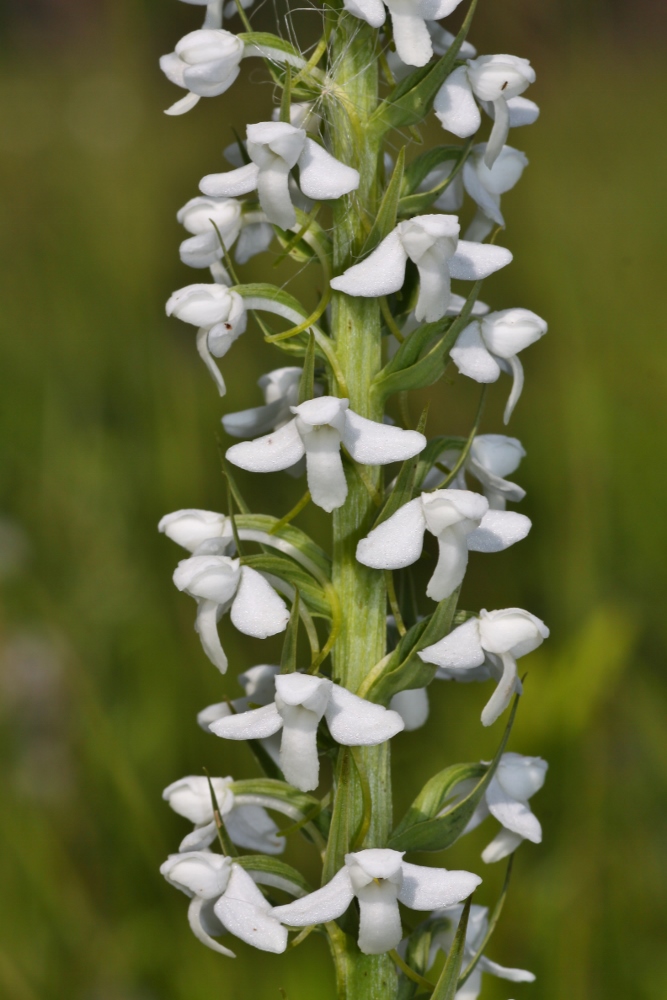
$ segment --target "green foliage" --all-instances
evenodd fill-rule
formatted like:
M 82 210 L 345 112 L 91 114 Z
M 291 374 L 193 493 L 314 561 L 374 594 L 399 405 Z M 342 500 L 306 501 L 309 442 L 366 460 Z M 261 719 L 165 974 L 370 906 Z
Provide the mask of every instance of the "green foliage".
M 444 967 L 431 996 L 431 1000 L 454 1000 L 459 986 L 459 977 L 462 965 L 467 927 L 472 899 L 470 896 L 464 906 L 456 933 Z

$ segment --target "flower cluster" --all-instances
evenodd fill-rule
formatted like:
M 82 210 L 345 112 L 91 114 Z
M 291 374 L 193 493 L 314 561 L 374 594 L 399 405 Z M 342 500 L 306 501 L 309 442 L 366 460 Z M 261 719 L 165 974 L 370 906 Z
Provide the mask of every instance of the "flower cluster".
M 534 122 L 539 108 L 523 95 L 536 76 L 528 60 L 510 55 L 479 55 L 465 37 L 475 4 L 456 38 L 440 24 L 462 0 L 344 0 L 344 9 L 327 14 L 327 34 L 308 58 L 280 36 L 251 30 L 244 1 L 184 0 L 205 8 L 204 25 L 184 36 L 159 63 L 167 78 L 187 93 L 166 113 L 182 115 L 204 98 L 224 95 L 242 75 L 245 58 L 262 60 L 280 101 L 223 153 L 232 169 L 208 173 L 176 216 L 186 232 L 179 258 L 211 279 L 186 285 L 168 297 L 166 314 L 196 328 L 196 348 L 222 397 L 227 389 L 219 364 L 239 338 L 261 339 L 289 357 L 258 380 L 263 397 L 221 417 L 226 435 L 227 513 L 190 507 L 163 516 L 158 529 L 186 552 L 173 572 L 174 585 L 196 601 L 195 628 L 205 654 L 222 675 L 230 665 L 221 640 L 226 614 L 240 633 L 258 639 L 284 635 L 280 663 L 261 663 L 235 675 L 239 686 L 197 714 L 200 728 L 223 741 L 246 741 L 261 775 L 245 779 L 192 774 L 168 785 L 163 798 L 191 827 L 161 869 L 166 880 L 189 897 L 188 923 L 199 940 L 222 955 L 234 955 L 219 939 L 227 934 L 267 952 L 284 953 L 292 930 L 321 927 L 363 979 L 367 956 L 379 956 L 388 1000 L 424 982 L 439 949 L 461 962 L 458 1000 L 477 998 L 484 971 L 519 983 L 535 977 L 522 970 L 504 968 L 482 954 L 489 936 L 488 908 L 469 900 L 483 879 L 471 872 L 414 864 L 404 858 L 413 851 L 443 851 L 492 816 L 502 827 L 481 855 L 487 865 L 510 856 L 524 840 L 539 844 L 543 831 L 528 802 L 544 783 L 547 762 L 505 749 L 522 686 L 516 661 L 540 646 L 550 631 L 534 613 L 518 608 L 466 611 L 469 553 L 498 553 L 524 540 L 532 527 L 528 516 L 507 507 L 526 495 L 513 477 L 526 453 L 517 437 L 479 431 L 487 386 L 506 372 L 513 380 L 503 419 L 509 422 L 522 391 L 524 372 L 518 355 L 548 331 L 543 318 L 524 307 L 491 308 L 479 299 L 481 281 L 512 263 L 512 253 L 495 241 L 506 222 L 500 199 L 519 182 L 528 160 L 507 142 L 510 129 Z M 440 769 L 396 826 L 391 815 L 389 746 L 428 722 L 429 692 L 446 690 L 438 681 L 495 682 L 480 721 L 490 727 L 514 705 L 494 760 Z M 411 425 L 407 394 L 438 383 L 450 361 L 460 374 L 483 385 L 478 415 L 468 437 L 425 435 L 425 421 Z M 231 472 L 306 474 L 306 493 L 283 517 L 251 511 Z M 287 287 L 240 278 L 236 271 L 275 243 L 301 268 L 320 269 L 309 286 L 318 298 L 307 307 Z M 412 158 L 389 157 L 387 135 L 431 115 L 466 144 L 438 146 Z M 316 889 L 281 856 L 291 836 L 321 856 L 322 881 Z M 310 502 L 332 518 L 333 556 L 292 522 Z M 399 904 L 429 915 L 412 933 L 404 929 Z M 247 30 L 235 34 L 222 24 L 239 13 Z M 339 993 L 353 1000 L 355 990 L 341 981 Z M 394 396 L 401 401 L 389 417 L 385 403 Z M 391 82 L 380 90 L 378 62 Z M 417 566 L 431 562 L 423 583 Z

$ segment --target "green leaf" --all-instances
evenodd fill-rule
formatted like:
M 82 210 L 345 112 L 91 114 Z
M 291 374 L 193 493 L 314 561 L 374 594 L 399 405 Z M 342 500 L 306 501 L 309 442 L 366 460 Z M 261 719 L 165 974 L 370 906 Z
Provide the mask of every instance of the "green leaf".
M 271 33 L 265 32 L 240 32 L 237 36 L 244 44 L 244 56 L 257 55 L 272 61 L 276 61 L 293 66 L 300 69 L 305 65 L 305 60 L 289 42 Z
M 328 813 L 321 809 L 321 805 L 318 799 L 300 791 L 283 781 L 265 778 L 235 781 L 229 787 L 236 797 L 239 804 L 243 804 L 244 797 L 248 797 L 256 804 L 261 805 L 265 808 L 279 812 L 296 822 L 300 821 L 312 813 L 315 817 L 313 823 L 319 827 L 323 826 L 325 830 L 328 824 Z
M 319 569 L 326 577 L 330 577 L 331 565 L 329 557 L 307 534 L 300 529 L 290 524 L 280 528 L 273 537 L 277 545 L 281 540 L 297 550 Z M 271 534 L 273 528 L 278 523 L 278 519 L 270 515 L 244 513 L 236 516 L 237 527 L 239 531 L 253 531 Z
M 464 42 L 471 24 L 477 0 L 472 0 L 462 27 L 447 52 L 437 61 L 419 69 L 412 73 L 398 85 L 380 105 L 371 118 L 369 122 L 384 131 L 416 124 L 422 121 L 430 110 L 434 99 L 441 86 L 455 67 L 460 47 Z
M 415 476 L 415 491 L 420 490 L 425 478 L 438 460 L 440 455 L 447 450 L 462 450 L 465 444 L 465 437 L 438 436 L 431 439 L 419 456 Z
M 458 989 L 462 987 L 476 967 L 484 952 L 491 938 L 499 919 L 507 896 L 513 866 L 514 854 L 509 857 L 504 881 L 500 895 L 489 918 L 486 934 L 485 935 L 475 954 L 459 978 Z
M 426 686 L 433 680 L 436 670 L 435 666 L 423 662 L 416 654 L 422 649 L 448 634 L 452 627 L 458 596 L 458 591 L 439 603 L 431 616 L 413 625 L 401 639 L 395 649 L 373 667 L 357 691 L 359 696 L 381 704 L 388 704 L 393 694 L 403 690 Z
M 315 344 L 315 337 L 311 330 L 309 337 L 303 368 L 299 383 L 298 403 L 300 404 L 312 399 L 314 395 Z
M 472 896 L 466 901 L 453 942 L 444 967 L 433 992 L 430 1000 L 454 1000 L 457 991 L 460 972 L 463 958 L 467 928 L 472 898 Z
M 299 590 L 304 603 L 312 614 L 327 618 L 331 616 L 331 608 L 323 590 L 308 572 L 295 562 L 281 555 L 263 554 L 243 556 L 242 563 L 260 572 L 267 573 L 287 582 Z
M 330 828 L 322 875 L 322 885 L 326 884 L 344 864 L 345 853 L 349 853 L 359 829 L 359 820 L 362 808 L 362 791 L 358 779 L 356 767 L 349 748 L 343 746 L 338 755 L 335 771 L 335 786 L 338 791 L 335 796 Z M 346 794 L 341 794 L 342 789 L 346 790 Z
M 401 199 L 414 193 L 429 174 L 444 162 L 451 160 L 458 160 L 465 147 L 450 145 L 445 146 L 437 146 L 420 155 L 405 168 L 404 179 L 401 195 Z
M 491 780 L 507 744 L 515 717 L 519 698 L 517 694 L 504 734 L 491 764 L 469 764 L 455 765 L 443 771 L 428 781 L 390 837 L 388 846 L 394 849 L 408 851 L 439 851 L 451 846 L 459 837 L 467 825 Z M 479 776 L 477 784 L 462 800 L 440 815 L 447 797 L 459 782 Z
M 283 674 L 295 672 L 297 668 L 297 653 L 299 618 L 299 612 L 300 596 L 298 588 L 295 588 L 295 595 L 288 624 L 285 635 L 281 657 L 280 669 L 280 673 Z
M 397 212 L 403 176 L 405 156 L 405 146 L 400 151 L 389 183 L 383 195 L 375 221 L 361 251 L 361 258 L 367 255 L 396 227 Z
M 312 892 L 312 888 L 306 879 L 292 866 L 272 856 L 260 855 L 246 855 L 235 858 L 235 862 L 251 874 L 257 873 L 259 883 L 289 892 L 292 896 L 299 898 Z
M 453 317 L 443 317 L 442 319 L 432 323 L 423 324 L 407 336 L 394 355 L 376 377 L 376 381 L 380 381 L 391 373 L 398 372 L 408 368 L 415 364 L 424 349 L 429 342 L 446 331 L 453 323 Z
M 402 216 L 411 216 L 428 211 L 431 206 L 454 181 L 460 172 L 472 148 L 474 136 L 462 147 L 454 147 L 457 151 L 457 156 L 442 157 L 439 162 L 443 162 L 447 159 L 455 159 L 456 161 L 450 172 L 431 188 L 425 191 L 418 191 L 401 198 L 399 203 L 398 214 Z M 444 151 L 453 147 L 442 147 Z

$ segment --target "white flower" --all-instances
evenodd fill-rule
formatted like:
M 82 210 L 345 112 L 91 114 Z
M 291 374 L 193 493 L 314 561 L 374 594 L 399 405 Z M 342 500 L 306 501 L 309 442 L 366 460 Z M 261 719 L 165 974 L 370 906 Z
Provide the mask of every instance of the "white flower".
M 410 732 L 422 727 L 427 720 L 429 713 L 429 704 L 427 688 L 406 689 L 397 693 L 391 698 L 389 707 L 400 715 L 403 720 L 405 731 Z
M 247 126 L 247 152 L 252 162 L 229 172 L 208 175 L 201 180 L 200 189 L 205 195 L 216 197 L 232 197 L 258 191 L 260 204 L 269 221 L 287 230 L 296 223 L 296 216 L 289 190 L 290 170 L 299 165 L 299 189 L 308 198 L 315 200 L 332 200 L 357 189 L 359 182 L 359 172 L 343 164 L 307 135 L 305 130 L 283 122 L 262 122 Z
M 250 438 L 265 434 L 272 430 L 278 430 L 292 419 L 291 407 L 298 403 L 298 392 L 302 369 L 298 367 L 290 366 L 274 370 L 260 377 L 258 384 L 264 393 L 265 405 L 227 414 L 221 418 L 226 432 L 235 438 Z
M 491 167 L 505 144 L 510 127 L 530 123 L 538 117 L 539 110 L 534 103 L 519 97 L 535 79 L 535 73 L 528 60 L 510 55 L 504 54 L 478 57 L 455 69 L 445 81 L 435 97 L 434 108 L 436 115 L 445 129 L 462 138 L 472 135 L 480 128 L 481 118 L 475 97 L 494 119 L 494 125 L 485 151 L 484 160 L 487 166 Z
M 507 265 L 512 259 L 512 252 L 502 247 L 458 240 L 460 228 L 457 216 L 434 214 L 418 216 L 400 223 L 362 262 L 349 268 L 340 276 L 331 280 L 331 287 L 352 296 L 372 297 L 383 296 L 397 291 L 403 286 L 408 258 L 415 263 L 419 271 L 420 291 L 415 313 L 418 320 L 435 321 L 447 314 L 451 296 L 450 282 L 452 278 L 464 280 L 479 280 Z
M 198 327 L 197 349 L 218 387 L 220 395 L 224 395 L 226 391 L 224 380 L 212 357 L 222 358 L 237 338 L 245 332 L 247 321 L 247 312 L 242 297 L 222 284 L 192 284 L 173 293 L 166 305 L 167 316 L 173 315 L 185 322 Z
M 521 177 L 524 169 L 529 164 L 525 154 L 507 145 L 503 146 L 490 169 L 485 162 L 487 143 L 475 145 L 463 168 L 463 182 L 466 190 L 479 207 L 476 216 L 466 232 L 466 238 L 473 240 L 483 240 L 490 233 L 494 223 L 504 227 L 505 223 L 500 207 L 501 195 L 514 187 Z
M 537 648 L 549 634 L 549 630 L 541 620 L 527 611 L 517 608 L 490 611 L 482 610 L 479 617 L 470 619 L 436 643 L 417 653 L 423 661 L 437 665 L 439 669 L 436 676 L 440 679 L 465 681 L 495 679 L 499 682 L 494 693 L 482 712 L 481 719 L 485 726 L 492 725 L 508 706 L 514 693 L 522 691 L 518 676 L 516 660 Z M 508 512 L 492 512 L 497 516 Z
M 456 1000 L 476 1000 L 481 992 L 482 976 L 485 972 L 513 982 L 533 982 L 535 978 L 534 974 L 526 970 L 505 968 L 482 955 L 473 971 L 464 984 L 456 993 Z M 470 909 L 465 938 L 463 968 L 474 959 L 482 946 L 488 931 L 488 908 L 473 904 Z M 433 935 L 431 942 L 430 965 L 434 962 L 438 948 L 446 953 L 450 951 L 463 909 L 461 903 L 453 906 L 440 909 L 433 913 L 430 919 L 440 921 L 444 918 L 451 921 L 450 928 L 436 931 Z
M 438 539 L 439 559 L 426 591 L 433 600 L 439 601 L 451 595 L 462 582 L 467 566 L 469 551 L 499 552 L 527 536 L 532 523 L 526 516 L 513 512 L 490 510 L 488 501 L 480 495 L 466 490 L 444 489 L 422 495 L 404 505 L 390 517 L 375 528 L 357 546 L 356 557 L 362 564 L 379 569 L 398 569 L 414 564 L 421 554 L 426 529 Z
M 192 899 L 188 913 L 189 922 L 195 936 L 211 949 L 229 957 L 235 957 L 233 952 L 212 939 L 228 931 L 254 947 L 274 953 L 283 953 L 287 943 L 287 931 L 272 914 L 272 908 L 248 873 L 228 857 L 204 851 L 195 851 L 170 856 L 160 869 L 165 879 Z
M 218 720 L 235 714 L 248 711 L 251 706 L 263 706 L 275 701 L 275 677 L 280 671 L 280 667 L 275 665 L 261 664 L 253 667 L 238 676 L 237 680 L 245 692 L 245 696 L 235 699 L 230 702 L 226 701 L 208 706 L 197 714 L 197 722 L 203 730 L 210 733 L 212 724 Z M 258 740 L 273 761 L 280 767 L 280 735 L 274 735 Z
M 196 268 L 209 267 L 222 259 L 223 252 L 220 242 L 220 237 L 225 247 L 229 250 L 238 237 L 242 227 L 242 216 L 240 203 L 234 199 L 220 198 L 209 198 L 198 196 L 188 201 L 177 213 L 177 219 L 192 236 L 181 243 L 179 250 L 181 260 L 184 264 Z
M 172 115 L 179 115 L 185 113 L 197 104 L 201 97 L 213 97 L 224 93 L 235 81 L 239 73 L 239 66 L 244 53 L 244 44 L 237 36 L 220 28 L 203 28 L 186 34 L 177 44 L 174 52 L 160 57 L 160 67 L 170 81 L 187 90 L 188 94 L 169 108 L 166 113 Z
M 505 410 L 503 421 L 507 424 L 522 392 L 524 377 L 522 364 L 517 356 L 519 352 L 542 337 L 548 330 L 546 321 L 530 310 L 518 308 L 513 308 L 490 313 L 471 323 L 462 331 L 449 354 L 461 373 L 481 383 L 496 382 L 502 369 L 513 375 L 513 385 Z
M 342 442 L 354 460 L 366 465 L 383 465 L 413 457 L 425 448 L 426 440 L 422 434 L 369 420 L 350 410 L 348 400 L 330 396 L 323 396 L 289 408 L 296 417 L 274 433 L 232 446 L 227 452 L 227 458 L 234 464 L 249 471 L 270 472 L 288 469 L 305 455 L 307 468 L 308 486 L 314 503 L 329 512 L 343 505 L 347 495 L 347 485 L 339 449 Z
M 491 509 L 505 510 L 507 501 L 516 502 L 522 500 L 525 495 L 525 490 L 505 478 L 516 470 L 526 452 L 518 439 L 498 434 L 488 434 L 475 436 L 465 462 L 452 483 L 453 488 L 466 489 L 465 472 L 469 473 L 479 481 Z M 455 465 L 460 456 L 460 450 L 448 449 L 437 458 L 439 462 L 450 469 Z M 424 488 L 428 489 L 433 487 L 442 480 L 442 473 L 434 467 L 424 479 Z
M 462 0 L 384 0 L 391 16 L 393 35 L 398 55 L 403 62 L 412 66 L 424 66 L 429 62 L 434 50 L 428 22 L 438 20 L 450 14 Z M 365 21 L 375 28 L 379 28 L 384 24 L 386 16 L 382 0 L 344 0 L 344 6 L 349 12 Z
M 290 615 L 283 600 L 260 574 L 248 566 L 241 566 L 240 560 L 221 555 L 195 555 L 179 563 L 173 575 L 175 586 L 197 600 L 198 606 L 195 628 L 199 635 L 205 652 L 211 661 L 222 673 L 226 672 L 228 662 L 218 636 L 217 623 L 220 617 L 230 609 L 230 618 L 237 629 L 247 635 L 262 638 L 284 631 Z
M 193 553 L 204 543 L 212 539 L 220 539 L 225 547 L 231 547 L 234 541 L 231 520 L 224 515 L 214 512 L 196 509 L 184 509 L 163 516 L 158 525 L 158 530 L 187 550 Z
M 319 764 L 316 739 L 318 723 L 325 716 L 332 737 L 342 745 L 376 745 L 384 742 L 403 729 L 402 719 L 397 713 L 362 699 L 327 679 L 299 673 L 275 675 L 275 699 L 272 703 L 256 709 L 219 719 L 209 725 L 210 731 L 221 737 L 240 740 L 266 738 L 282 730 L 279 762 L 286 780 L 302 791 L 309 791 L 317 787 L 319 780 Z
M 331 921 L 342 915 L 356 896 L 359 902 L 360 924 L 358 946 L 364 954 L 381 954 L 399 945 L 402 933 L 398 901 L 415 910 L 426 910 L 451 905 L 468 897 L 482 881 L 479 877 L 466 871 L 454 871 L 410 864 L 403 861 L 403 853 L 389 849 L 368 849 L 346 855 L 344 867 L 322 888 L 298 900 L 274 909 L 274 915 L 289 926 L 303 926 Z
M 231 777 L 211 779 L 219 810 L 228 834 L 233 843 L 256 852 L 271 854 L 279 854 L 284 850 L 285 842 L 284 838 L 277 836 L 278 828 L 262 807 L 256 805 L 238 804 L 229 786 L 234 782 Z M 217 834 L 208 779 L 202 776 L 188 776 L 170 784 L 163 792 L 163 798 L 175 812 L 193 822 L 194 830 L 184 838 L 179 847 L 180 852 L 204 849 L 212 844 Z

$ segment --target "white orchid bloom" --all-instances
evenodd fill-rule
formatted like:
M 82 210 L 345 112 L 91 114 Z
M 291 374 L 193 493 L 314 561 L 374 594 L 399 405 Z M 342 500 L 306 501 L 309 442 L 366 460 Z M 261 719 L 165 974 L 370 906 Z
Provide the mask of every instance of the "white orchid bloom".
M 239 236 L 243 223 L 241 205 L 236 199 L 210 198 L 199 196 L 189 200 L 177 213 L 177 219 L 192 236 L 181 243 L 179 250 L 181 261 L 188 266 L 195 268 L 210 267 L 223 258 L 222 242 L 228 251 Z
M 303 791 L 315 790 L 319 781 L 319 764 L 316 739 L 318 724 L 324 715 L 332 736 L 338 743 L 348 746 L 377 745 L 386 741 L 403 729 L 403 721 L 397 713 L 362 699 L 327 679 L 299 673 L 275 675 L 275 699 L 272 703 L 256 709 L 218 719 L 209 725 L 209 730 L 220 737 L 231 739 L 263 739 L 281 731 L 280 766 L 287 781 Z
M 513 385 L 504 413 L 504 424 L 508 423 L 523 389 L 524 375 L 522 364 L 517 355 L 522 350 L 538 340 L 548 331 L 547 322 L 530 310 L 513 308 L 490 313 L 466 326 L 457 339 L 456 343 L 450 352 L 450 356 L 461 373 L 480 383 L 490 383 L 498 380 L 501 370 L 513 375 Z
M 483 496 L 466 490 L 444 489 L 422 495 L 404 505 L 357 544 L 356 559 L 363 564 L 378 569 L 400 569 L 418 561 L 422 551 L 424 535 L 427 530 L 438 539 L 439 559 L 426 591 L 433 600 L 440 601 L 451 595 L 462 582 L 467 566 L 469 551 L 490 552 L 501 551 L 527 536 L 531 526 L 530 520 L 524 515 L 513 512 L 490 510 L 488 502 Z
M 270 122 L 248 125 L 247 130 L 247 152 L 252 162 L 231 171 L 204 176 L 199 189 L 206 195 L 216 197 L 235 197 L 257 190 L 261 206 L 269 221 L 287 230 L 296 224 L 296 216 L 289 189 L 290 170 L 299 165 L 299 189 L 308 198 L 315 200 L 334 200 L 357 189 L 359 182 L 359 172 L 340 162 L 314 140 L 308 137 L 305 130 L 284 122 Z
M 218 619 L 229 610 L 232 622 L 241 633 L 258 638 L 265 638 L 285 630 L 289 619 L 289 612 L 283 600 L 260 573 L 247 566 L 241 566 L 240 560 L 221 555 L 202 555 L 193 556 L 179 563 L 173 575 L 174 582 L 178 589 L 187 593 L 197 600 L 198 607 L 195 628 L 199 635 L 204 650 L 211 661 L 222 673 L 226 672 L 228 662 L 220 641 L 217 628 Z
M 530 123 L 536 119 L 540 111 L 535 104 L 520 96 L 535 79 L 535 73 L 528 60 L 510 55 L 503 54 L 478 57 L 455 69 L 447 78 L 435 97 L 434 108 L 436 115 L 445 129 L 462 138 L 473 135 L 481 126 L 481 117 L 476 98 L 494 119 L 494 125 L 484 155 L 484 161 L 490 169 L 506 143 L 510 127 Z
M 197 722 L 204 731 L 211 732 L 211 725 L 218 720 L 239 713 L 248 711 L 251 707 L 267 705 L 275 700 L 275 677 L 280 671 L 280 667 L 275 665 L 261 664 L 253 667 L 238 676 L 237 680 L 245 692 L 243 697 L 210 705 L 198 713 Z M 276 765 L 280 766 L 280 737 L 278 733 L 258 741 Z
M 478 210 L 466 233 L 468 239 L 481 241 L 490 233 L 494 224 L 505 227 L 504 218 L 500 207 L 501 195 L 513 188 L 522 176 L 523 171 L 528 164 L 528 160 L 524 153 L 505 144 L 490 169 L 484 161 L 487 143 L 475 145 L 463 168 L 463 182 L 466 190 L 478 206 Z
M 539 618 L 518 607 L 491 611 L 482 610 L 479 616 L 468 620 L 436 643 L 417 653 L 423 661 L 438 666 L 437 678 L 445 680 L 478 681 L 494 678 L 498 683 L 495 691 L 482 712 L 481 721 L 486 727 L 496 721 L 509 705 L 513 695 L 521 692 L 521 683 L 518 677 L 516 660 L 537 648 L 549 634 L 549 629 Z M 496 516 L 510 513 L 493 511 Z
M 347 484 L 340 454 L 341 442 L 355 461 L 369 465 L 383 465 L 413 457 L 425 448 L 426 438 L 419 432 L 401 429 L 365 418 L 349 409 L 349 400 L 330 396 L 323 396 L 289 408 L 296 417 L 274 433 L 232 446 L 227 452 L 227 460 L 244 469 L 256 472 L 273 472 L 290 468 L 305 455 L 309 489 L 314 503 L 329 512 L 343 505 L 347 495 Z
M 428 719 L 429 711 L 429 704 L 427 688 L 416 688 L 398 692 L 390 699 L 389 708 L 397 712 L 403 720 L 405 732 L 410 732 L 422 727 Z
M 358 945 L 363 954 L 382 954 L 396 947 L 401 940 L 402 932 L 398 901 L 415 910 L 426 910 L 449 905 L 466 899 L 482 881 L 478 876 L 463 870 L 454 871 L 410 864 L 403 861 L 403 853 L 389 849 L 368 849 L 345 855 L 345 866 L 322 888 L 298 900 L 274 909 L 273 915 L 289 926 L 304 926 L 331 921 L 342 915 L 356 896 L 359 902 L 360 922 Z
M 411 259 L 419 270 L 420 290 L 415 313 L 418 320 L 435 321 L 446 315 L 451 299 L 451 278 L 476 281 L 489 275 L 510 263 L 512 255 L 508 248 L 459 240 L 460 227 L 457 216 L 433 214 L 418 216 L 402 222 L 361 262 L 349 268 L 340 276 L 331 280 L 331 287 L 348 295 L 374 298 L 398 291 L 404 284 L 407 261 Z
M 227 433 L 236 438 L 252 438 L 281 428 L 292 419 L 291 407 L 298 403 L 298 391 L 302 371 L 300 367 L 289 366 L 274 370 L 260 377 L 258 384 L 264 393 L 265 405 L 227 414 L 222 417 L 222 423 Z
M 193 933 L 206 946 L 228 957 L 235 957 L 234 953 L 213 939 L 228 931 L 247 943 L 262 950 L 275 953 L 284 953 L 287 943 L 287 931 L 272 914 L 272 908 L 248 873 L 228 857 L 204 851 L 195 851 L 170 856 L 159 870 L 169 883 L 192 899 L 187 916 Z
M 277 835 L 278 828 L 263 807 L 237 803 L 230 786 L 234 781 L 231 777 L 211 779 L 219 811 L 230 839 L 237 845 L 259 853 L 281 854 L 285 846 L 285 839 Z M 208 779 L 202 776 L 188 776 L 169 785 L 163 792 L 163 798 L 175 812 L 193 823 L 195 829 L 184 838 L 179 847 L 180 852 L 201 850 L 210 846 L 216 838 L 217 832 Z
M 386 20 L 385 3 L 390 13 L 392 22 L 392 32 L 398 55 L 402 62 L 411 66 L 425 66 L 433 56 L 434 48 L 429 22 L 436 21 L 449 15 L 459 4 L 462 0 L 383 0 L 344 0 L 344 8 L 357 17 L 365 21 L 375 28 L 381 27 Z
M 224 547 L 232 548 L 234 541 L 232 527 L 230 518 L 218 513 L 199 509 L 184 509 L 166 515 L 158 522 L 158 530 L 187 550 L 193 553 L 204 543 L 212 539 L 220 539 Z
M 221 396 L 226 394 L 225 382 L 214 360 L 224 356 L 238 337 L 244 333 L 247 325 L 247 311 L 242 297 L 222 284 L 192 284 L 176 291 L 167 301 L 166 310 L 168 316 L 173 315 L 182 321 L 198 327 L 197 340 L 198 352 L 214 380 Z
M 244 52 L 244 45 L 241 39 L 224 29 L 207 27 L 188 33 L 177 44 L 174 51 L 160 58 L 160 67 L 170 81 L 187 90 L 187 95 L 169 108 L 166 113 L 170 115 L 180 115 L 194 107 L 202 97 L 218 96 L 230 88 L 238 76 Z
M 455 1000 L 477 1000 L 481 991 L 483 973 L 488 973 L 513 982 L 535 982 L 534 974 L 526 970 L 506 968 L 494 962 L 482 955 L 475 968 L 461 988 L 456 992 Z M 473 960 L 482 946 L 488 931 L 488 908 L 474 904 L 470 908 L 464 947 L 463 967 Z M 436 920 L 448 919 L 450 923 L 449 929 L 438 930 L 432 936 L 429 966 L 434 963 L 438 949 L 448 954 L 452 946 L 454 938 L 463 910 L 461 903 L 454 906 L 443 908 L 434 912 L 431 919 Z
M 526 453 L 519 439 L 497 434 L 476 435 L 473 440 L 469 453 L 463 465 L 452 482 L 452 488 L 466 489 L 466 473 L 470 473 L 481 483 L 482 490 L 488 501 L 490 509 L 505 510 L 507 501 L 518 502 L 524 498 L 526 492 L 518 485 L 505 478 L 516 470 Z M 451 469 L 460 458 L 460 450 L 448 449 L 438 457 L 438 462 Z M 424 489 L 430 489 L 442 480 L 442 473 L 434 467 L 427 475 L 423 482 Z

